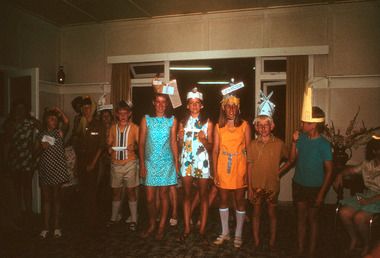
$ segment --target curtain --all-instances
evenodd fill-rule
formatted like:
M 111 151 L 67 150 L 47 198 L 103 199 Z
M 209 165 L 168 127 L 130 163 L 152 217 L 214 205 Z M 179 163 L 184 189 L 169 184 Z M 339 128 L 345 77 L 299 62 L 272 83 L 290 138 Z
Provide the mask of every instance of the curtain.
M 292 134 L 300 128 L 300 123 L 305 85 L 308 78 L 308 56 L 291 56 L 287 58 L 287 70 L 286 93 L 286 120 L 285 141 L 286 145 L 290 146 L 292 141 Z
M 111 89 L 111 102 L 114 106 L 115 107 L 117 103 L 121 100 L 130 100 L 131 92 L 130 64 L 113 64 L 112 67 Z

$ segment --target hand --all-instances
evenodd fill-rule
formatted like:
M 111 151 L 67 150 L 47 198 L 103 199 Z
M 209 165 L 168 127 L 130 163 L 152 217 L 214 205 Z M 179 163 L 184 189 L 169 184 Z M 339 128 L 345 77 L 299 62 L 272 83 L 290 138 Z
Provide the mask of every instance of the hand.
M 358 200 L 359 204 L 363 206 L 369 204 L 370 202 L 369 198 L 360 198 L 362 199 Z
M 113 151 L 112 147 L 109 147 L 108 149 L 108 153 L 111 155 Z
M 324 203 L 324 198 L 318 194 L 317 198 L 316 199 L 314 207 L 317 207 Z
M 183 128 L 179 130 L 178 133 L 178 137 L 180 142 L 183 142 L 184 136 L 184 129 Z
M 88 172 L 89 172 L 93 170 L 95 166 L 95 164 L 91 163 L 87 165 L 86 170 Z
M 343 176 L 342 174 L 338 174 L 336 177 L 335 182 L 334 180 L 333 186 L 335 189 L 339 189 L 338 188 L 343 186 Z
M 206 140 L 207 140 L 205 135 L 204 131 L 201 130 L 198 134 L 199 140 L 202 142 Z
M 49 147 L 50 147 L 50 143 L 48 142 L 42 142 L 42 148 L 45 149 Z
M 253 192 L 252 188 L 249 188 L 248 191 L 248 199 L 251 203 L 253 200 Z
M 219 176 L 217 175 L 215 175 L 214 180 L 214 184 L 217 186 L 219 186 L 220 182 L 219 181 Z
M 146 169 L 144 165 L 140 165 L 139 176 L 142 178 L 146 178 L 146 172 L 147 174 Z
M 299 131 L 297 131 L 293 133 L 293 142 L 296 143 L 298 141 L 299 137 Z

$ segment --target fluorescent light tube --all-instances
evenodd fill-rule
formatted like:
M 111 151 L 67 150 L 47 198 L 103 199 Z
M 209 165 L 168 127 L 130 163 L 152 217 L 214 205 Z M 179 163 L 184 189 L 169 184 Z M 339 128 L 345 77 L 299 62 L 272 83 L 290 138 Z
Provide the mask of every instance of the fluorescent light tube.
M 212 68 L 210 67 L 170 67 L 170 70 L 175 70 L 190 71 L 205 71 L 212 70 Z

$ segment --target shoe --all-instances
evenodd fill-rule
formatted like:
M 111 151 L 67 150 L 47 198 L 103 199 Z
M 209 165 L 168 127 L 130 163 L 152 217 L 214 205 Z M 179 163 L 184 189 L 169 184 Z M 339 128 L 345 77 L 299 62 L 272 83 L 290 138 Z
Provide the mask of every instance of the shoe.
M 137 229 L 137 223 L 133 222 L 129 225 L 131 226 L 129 227 L 131 231 L 136 231 Z
M 110 220 L 109 222 L 108 220 L 106 227 L 111 227 L 117 224 L 118 222 L 119 221 L 114 221 Z
M 55 229 L 53 237 L 56 238 L 60 238 L 62 235 L 62 233 L 61 229 Z
M 141 234 L 141 238 L 144 239 L 149 238 L 153 233 L 153 231 L 146 231 Z
M 230 240 L 230 235 L 228 234 L 221 234 L 213 243 L 217 245 L 219 245 L 223 243 L 224 241 L 229 240 Z
M 119 214 L 118 213 L 116 221 L 119 222 L 121 221 L 122 217 L 122 216 L 123 215 Z
M 162 240 L 163 239 L 165 234 L 164 235 L 164 231 L 160 232 L 157 232 L 155 236 L 155 239 L 158 240 Z
M 48 235 L 48 230 L 42 230 L 39 236 L 40 239 L 45 239 Z
M 176 226 L 178 222 L 177 219 L 171 218 L 169 222 L 171 226 Z
M 176 240 L 177 243 L 185 242 L 187 238 L 188 238 L 190 234 L 188 233 L 183 233 L 183 234 L 179 236 Z
M 126 219 L 125 223 L 132 223 L 132 217 L 130 216 Z M 138 220 L 138 216 L 139 217 L 137 213 L 136 220 Z
M 240 248 L 242 245 L 242 241 L 241 237 L 237 236 L 235 236 L 234 243 L 234 247 L 236 248 Z

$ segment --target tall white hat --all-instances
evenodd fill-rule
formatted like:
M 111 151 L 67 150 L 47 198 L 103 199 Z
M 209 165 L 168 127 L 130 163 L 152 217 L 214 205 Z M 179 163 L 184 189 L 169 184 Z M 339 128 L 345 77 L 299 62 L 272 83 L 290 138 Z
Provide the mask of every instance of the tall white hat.
M 203 94 L 197 91 L 199 90 L 195 87 L 191 90 L 193 91 L 188 92 L 187 95 L 187 100 L 193 98 L 197 98 L 203 101 Z
M 310 82 L 309 83 L 309 79 L 306 83 L 304 95 L 302 112 L 301 119 L 301 121 L 308 122 L 313 122 L 320 123 L 318 122 L 323 122 L 326 120 L 323 118 L 313 118 L 312 115 L 312 90 Z
M 261 98 L 260 96 L 261 102 L 257 111 L 257 116 L 264 115 L 265 115 L 272 118 L 273 114 L 275 110 L 275 104 L 274 104 L 269 100 L 272 95 L 273 95 L 273 91 L 266 97 L 264 93 L 260 90 Z
M 113 109 L 113 105 L 111 104 L 107 105 L 107 101 L 105 97 L 107 93 L 104 93 L 100 98 L 97 105 L 97 111 L 99 112 L 103 110 L 109 109 Z

